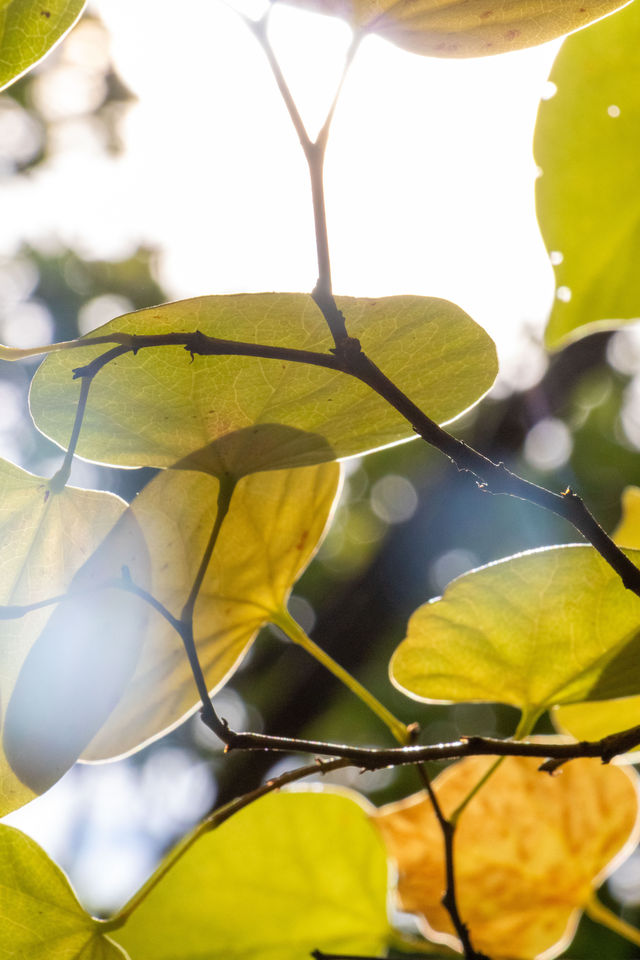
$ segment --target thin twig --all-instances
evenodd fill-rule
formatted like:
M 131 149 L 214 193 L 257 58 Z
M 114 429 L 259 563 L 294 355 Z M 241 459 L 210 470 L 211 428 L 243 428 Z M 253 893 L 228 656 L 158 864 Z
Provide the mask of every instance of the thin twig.
M 69 479 L 77 445 L 86 409 L 89 392 L 93 377 L 84 377 L 81 382 L 80 393 L 76 409 L 75 419 L 69 444 L 61 467 L 48 482 L 48 491 L 55 494 L 63 490 Z
M 327 953 L 318 949 L 314 949 L 309 956 L 316 960 L 385 960 L 385 958 L 358 954 L 341 954 Z M 420 953 L 422 954 L 403 954 L 403 960 L 425 960 L 426 956 L 432 957 L 436 960 L 441 955 L 437 953 L 431 954 Z
M 389 748 L 359 747 L 344 744 L 233 731 L 219 718 L 215 733 L 220 731 L 228 750 L 250 750 L 307 753 L 312 755 L 348 759 L 361 769 L 376 770 L 385 767 L 464 758 L 471 756 L 510 756 L 533 757 L 546 761 L 558 761 L 562 763 L 581 758 L 598 758 L 607 763 L 617 756 L 628 752 L 640 744 L 640 725 L 615 733 L 594 741 L 581 741 L 574 743 L 553 743 L 529 742 L 474 736 L 447 743 Z M 542 769 L 549 770 L 549 763 L 544 763 Z
M 640 596 L 640 571 L 606 533 L 577 494 L 569 488 L 558 494 L 518 476 L 501 463 L 496 463 L 446 431 L 430 418 L 379 369 L 362 350 L 358 339 L 349 338 L 329 353 L 228 340 L 208 336 L 198 331 L 187 333 L 129 335 L 127 343 L 123 343 L 123 333 L 113 333 L 113 341 L 121 344 L 74 371 L 74 377 L 93 377 L 114 358 L 128 352 L 136 353 L 143 349 L 162 346 L 181 346 L 192 356 L 245 356 L 281 360 L 318 366 L 352 376 L 366 384 L 400 413 L 422 439 L 448 457 L 459 471 L 471 473 L 485 493 L 516 497 L 550 511 L 567 521 L 593 546 L 620 577 L 625 587 Z
M 181 346 L 193 357 L 198 356 L 242 356 L 281 360 L 318 366 L 339 372 L 342 368 L 337 358 L 331 354 L 301 349 L 243 342 L 211 337 L 198 331 L 183 333 L 175 333 L 140 335 L 127 335 L 127 342 L 122 344 L 122 334 L 114 332 L 111 340 L 121 345 L 97 357 L 89 363 L 74 369 L 73 374 L 75 379 L 87 376 L 94 376 L 115 357 L 128 353 L 136 354 L 143 349 L 166 346 Z M 83 346 L 92 346 L 92 340 L 78 341 Z
M 325 120 L 315 141 L 310 138 L 285 79 L 268 37 L 268 17 L 254 23 L 248 22 L 265 55 L 303 150 L 308 166 L 311 186 L 318 270 L 318 278 L 313 297 L 324 316 L 337 347 L 349 340 L 343 313 L 337 308 L 332 291 L 331 270 L 325 205 L 323 168 L 330 127 L 347 71 L 355 55 L 361 36 L 357 35 L 349 48 L 337 90 Z
M 445 817 L 424 765 L 420 764 L 417 768 L 418 773 L 428 795 L 443 837 L 445 856 L 445 890 L 441 900 L 442 904 L 449 914 L 450 918 L 463 949 L 465 960 L 490 960 L 486 955 L 475 950 L 472 944 L 469 929 L 462 919 L 458 907 L 456 891 L 454 853 L 455 833 L 455 824 Z

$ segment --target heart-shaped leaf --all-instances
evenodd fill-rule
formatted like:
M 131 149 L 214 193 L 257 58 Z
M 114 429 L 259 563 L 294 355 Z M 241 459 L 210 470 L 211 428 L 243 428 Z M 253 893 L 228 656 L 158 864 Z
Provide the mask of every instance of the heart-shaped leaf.
M 317 549 L 331 511 L 339 481 L 339 465 L 332 463 L 312 467 L 252 474 L 237 482 L 200 590 L 194 613 L 194 637 L 209 691 L 221 687 L 240 662 L 260 628 L 285 608 L 290 589 Z M 145 548 L 141 555 L 133 541 L 134 549 L 118 554 L 135 584 L 146 590 L 178 619 L 190 592 L 217 516 L 220 481 L 211 473 L 202 472 L 208 458 L 203 450 L 196 458 L 202 469 L 163 470 L 140 493 L 98 552 L 115 553 L 111 541 L 121 537 L 121 530 L 131 523 L 142 531 Z M 136 671 L 116 709 L 83 755 L 85 759 L 105 759 L 130 751 L 176 724 L 197 708 L 198 696 L 179 634 L 154 610 L 142 635 Z M 243 460 L 247 439 L 239 437 L 240 456 Z M 212 454 L 207 463 L 211 468 L 219 462 Z M 147 556 L 151 558 L 150 572 L 145 567 Z
M 640 38 L 640 5 L 632 3 L 623 12 L 566 41 L 549 76 L 558 92 L 540 105 L 535 134 L 535 156 L 543 175 L 537 180 L 537 208 L 541 231 L 555 267 L 557 294 L 546 332 L 547 345 L 557 347 L 599 328 L 619 325 L 640 316 L 640 281 L 637 268 L 637 250 L 640 233 L 640 202 L 637 189 L 637 160 L 640 125 L 640 64 L 636 55 Z
M 540 772 L 538 759 L 507 757 L 465 809 L 456 827 L 455 850 L 456 893 L 462 919 L 468 925 L 474 947 L 490 956 L 526 960 L 543 955 L 549 959 L 561 953 L 573 937 L 581 909 L 588 905 L 592 892 L 635 846 L 638 830 L 638 778 L 624 769 L 589 760 L 571 761 L 556 778 Z M 401 908 L 420 916 L 426 937 L 456 945 L 451 920 L 442 903 L 445 881 L 443 836 L 427 795 L 421 794 L 382 808 L 373 816 L 399 872 L 398 894 Z M 448 767 L 432 784 L 446 817 L 454 811 L 493 764 L 492 758 L 475 756 Z
M 112 933 L 134 958 L 152 957 L 156 960 L 199 960 L 205 956 L 210 960 L 300 960 L 316 949 L 334 953 L 377 955 L 384 950 L 390 933 L 387 917 L 387 865 L 384 847 L 355 795 L 311 791 L 272 794 L 243 810 L 215 830 L 202 834 L 133 912 L 123 928 Z
M 0 957 L 35 960 L 126 960 L 126 954 L 102 933 L 100 921 L 93 920 L 80 905 L 64 874 L 35 842 L 19 831 L 6 825 L 0 825 L 0 874 L 2 878 L 0 902 Z
M 0 0 L 0 90 L 9 85 L 38 62 L 59 42 L 75 23 L 82 13 L 87 0 Z
M 579 740 L 595 740 L 631 727 L 640 723 L 640 696 L 616 700 L 584 703 L 557 707 L 552 712 L 553 721 L 559 731 L 569 733 Z M 622 516 L 619 524 L 613 534 L 614 541 L 623 547 L 640 548 L 640 488 L 631 486 L 624 490 L 622 498 Z
M 578 545 L 548 548 L 517 555 L 467 573 L 450 583 L 442 597 L 420 607 L 409 620 L 408 634 L 391 659 L 391 680 L 412 698 L 436 701 L 498 701 L 519 708 L 529 721 L 553 705 L 633 695 L 640 690 L 640 598 L 625 589 L 619 577 L 592 547 Z M 633 561 L 640 562 L 639 551 L 626 551 Z
M 356 28 L 377 34 L 411 52 L 432 56 L 456 58 L 492 55 L 537 45 L 580 28 L 622 7 L 628 0 L 583 0 L 579 3 L 570 3 L 565 0 L 423 0 L 325 0 L 288 0 L 299 6 L 319 12 L 341 16 Z
M 32 475 L 5 461 L 0 461 L 0 605 L 0 643 L 2 650 L 2 668 L 0 672 L 0 724 L 3 740 L 7 733 L 6 715 L 19 675 L 32 647 L 52 616 L 53 607 L 47 606 L 17 618 L 5 618 L 14 607 L 35 603 L 62 594 L 69 589 L 76 571 L 84 564 L 124 511 L 127 504 L 111 494 L 68 487 L 57 493 L 51 491 L 46 480 Z M 18 779 L 5 754 L 6 744 L 0 753 L 0 814 L 4 814 L 33 798 L 34 791 Z M 46 697 L 29 705 L 35 724 L 50 722 L 46 715 L 50 693 L 47 689 Z M 57 670 L 72 671 L 73 665 L 58 659 Z
M 291 427 L 317 436 L 317 444 L 280 450 L 272 467 L 300 466 L 359 454 L 415 436 L 406 420 L 364 384 L 344 374 L 306 364 L 235 356 L 191 358 L 182 347 L 142 349 L 136 356 L 126 355 L 110 362 L 94 380 L 77 452 L 85 458 L 128 466 L 143 465 L 167 467 L 230 432 L 263 423 Z M 359 337 L 366 351 L 390 378 L 436 421 L 449 421 L 477 402 L 492 384 L 497 370 L 494 344 L 485 332 L 454 304 L 430 298 L 395 297 L 373 300 L 337 298 L 352 336 Z M 324 320 L 309 295 L 273 293 L 202 297 L 127 314 L 98 329 L 101 335 L 117 332 L 144 334 L 197 331 L 220 338 L 329 353 L 333 343 Z M 79 383 L 72 380 L 72 370 L 104 352 L 104 346 L 60 352 L 47 358 L 36 375 L 31 388 L 31 410 L 39 429 L 62 445 L 68 442 L 79 395 Z
M 6 757 L 14 773 L 36 793 L 43 793 L 70 768 L 100 729 L 120 699 L 135 670 L 152 611 L 140 597 L 104 585 L 121 578 L 122 558 L 135 554 L 140 576 L 149 576 L 150 559 L 144 538 L 133 517 L 127 511 L 97 551 L 81 568 L 71 582 L 68 597 L 56 607 L 29 651 L 17 677 L 6 709 L 2 742 Z

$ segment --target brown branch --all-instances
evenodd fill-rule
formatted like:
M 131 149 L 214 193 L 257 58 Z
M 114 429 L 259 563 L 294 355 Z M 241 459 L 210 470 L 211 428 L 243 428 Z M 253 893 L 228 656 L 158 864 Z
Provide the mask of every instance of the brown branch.
M 344 68 L 336 93 L 323 125 L 316 140 L 311 140 L 287 84 L 268 37 L 268 14 L 255 23 L 245 19 L 264 52 L 304 153 L 307 162 L 311 186 L 318 271 L 318 279 L 313 295 L 326 321 L 337 348 L 348 339 L 345 318 L 336 305 L 332 291 L 331 271 L 325 203 L 323 169 L 330 127 L 345 77 L 361 39 L 361 34 L 355 37 L 346 56 Z
M 94 376 L 113 359 L 127 353 L 137 354 L 142 349 L 166 346 L 182 346 L 192 357 L 199 356 L 242 356 L 281 360 L 318 366 L 337 371 L 341 370 L 340 362 L 332 354 L 293 348 L 247 343 L 208 336 L 197 330 L 192 332 L 140 335 L 128 335 L 125 344 L 121 333 L 113 333 L 111 341 L 121 345 L 96 358 L 88 364 L 74 369 L 73 374 L 74 378 Z M 92 346 L 91 337 L 81 342 L 81 346 Z M 105 338 L 100 338 L 100 342 L 104 342 Z
M 120 344 L 86 365 L 74 369 L 74 377 L 93 377 L 111 360 L 126 353 L 159 346 L 182 346 L 192 356 L 243 356 L 281 360 L 318 366 L 352 376 L 366 384 L 403 416 L 419 436 L 450 459 L 459 471 L 471 473 L 483 491 L 496 495 L 507 495 L 527 501 L 552 512 L 569 522 L 599 553 L 620 577 L 625 587 L 640 596 L 640 571 L 606 533 L 577 494 L 569 488 L 558 494 L 518 476 L 501 463 L 496 463 L 446 431 L 430 418 L 379 369 L 363 351 L 357 339 L 349 337 L 329 353 L 228 340 L 209 336 L 198 331 L 187 333 L 136 335 L 113 334 L 113 342 Z M 321 297 L 316 289 L 314 297 L 321 310 L 330 312 L 330 303 Z
M 455 876 L 454 849 L 456 824 L 445 817 L 424 765 L 420 764 L 418 768 L 418 773 L 428 795 L 443 836 L 445 856 L 445 890 L 441 900 L 442 904 L 449 914 L 450 918 L 463 949 L 465 960 L 491 960 L 484 954 L 476 951 L 472 944 L 470 933 L 460 914 L 457 901 Z
M 611 539 L 592 515 L 580 497 L 568 488 L 562 494 L 557 494 L 522 478 L 508 470 L 503 463 L 496 463 L 450 434 L 427 416 L 366 356 L 357 340 L 351 339 L 338 355 L 343 372 L 348 373 L 365 383 L 403 415 L 413 428 L 425 441 L 445 454 L 460 471 L 468 472 L 475 476 L 483 490 L 494 495 L 508 495 L 533 503 L 558 515 L 573 525 L 619 575 L 625 587 L 640 596 L 640 571 Z
M 224 720 L 217 717 L 214 732 L 226 743 L 227 751 L 246 750 L 308 753 L 313 755 L 346 759 L 362 769 L 375 770 L 385 767 L 464 758 L 471 756 L 511 756 L 532 757 L 563 762 L 581 758 L 597 758 L 606 763 L 640 745 L 640 725 L 593 741 L 581 741 L 573 743 L 547 743 L 506 740 L 488 737 L 472 736 L 448 743 L 389 748 L 363 747 L 311 740 L 232 731 Z

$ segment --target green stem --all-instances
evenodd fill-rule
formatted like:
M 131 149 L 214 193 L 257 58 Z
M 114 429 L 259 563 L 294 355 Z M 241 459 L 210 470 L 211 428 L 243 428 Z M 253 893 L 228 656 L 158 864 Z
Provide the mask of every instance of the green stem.
M 289 639 L 303 648 L 325 667 L 346 686 L 380 718 L 400 744 L 407 745 L 411 742 L 411 734 L 407 726 L 400 721 L 374 696 L 345 669 L 309 638 L 305 632 L 286 610 L 283 609 L 271 616 L 271 622 L 285 633 Z
M 196 576 L 192 587 L 181 613 L 180 620 L 184 622 L 192 622 L 195 605 L 213 553 L 224 520 L 228 513 L 237 481 L 233 476 L 223 476 L 219 478 L 219 487 L 216 518 Z
M 594 893 L 585 906 L 584 911 L 590 919 L 609 929 L 623 938 L 640 947 L 640 930 L 628 923 L 602 904 Z
M 463 799 L 448 818 L 450 823 L 455 827 L 458 822 L 460 817 L 470 802 L 490 779 L 505 760 L 505 756 L 501 756 L 496 759 L 470 791 L 467 796 Z M 518 740 L 523 739 L 530 734 L 535 726 L 539 715 L 539 711 L 532 713 L 523 712 L 514 735 L 513 739 Z

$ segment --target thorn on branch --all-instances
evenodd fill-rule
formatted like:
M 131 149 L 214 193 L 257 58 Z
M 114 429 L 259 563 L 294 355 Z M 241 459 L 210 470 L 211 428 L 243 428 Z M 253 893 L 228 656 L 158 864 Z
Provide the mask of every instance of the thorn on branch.
M 547 773 L 551 776 L 557 776 L 561 771 L 561 767 L 568 761 L 564 760 L 555 758 L 557 759 L 549 759 L 542 763 L 538 768 L 539 772 Z

